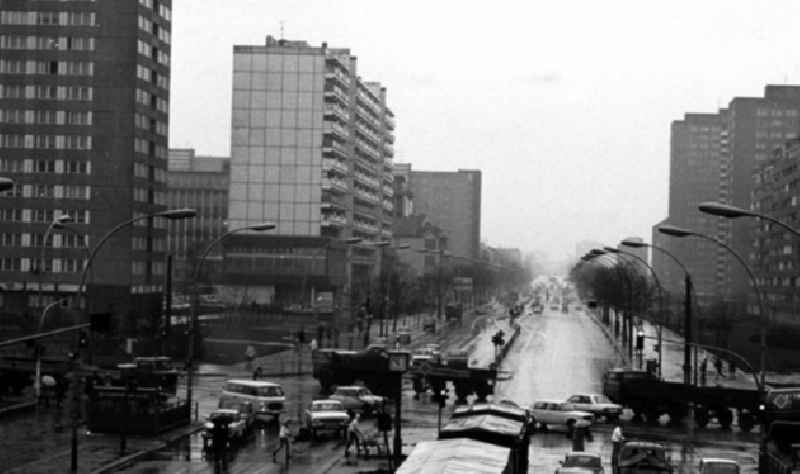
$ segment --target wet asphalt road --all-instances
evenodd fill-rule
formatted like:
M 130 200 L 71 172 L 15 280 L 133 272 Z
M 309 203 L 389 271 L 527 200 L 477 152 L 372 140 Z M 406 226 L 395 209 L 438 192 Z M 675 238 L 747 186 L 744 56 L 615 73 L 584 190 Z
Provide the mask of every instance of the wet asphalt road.
M 518 319 L 523 329 L 520 338 L 510 352 L 502 368 L 513 373 L 513 379 L 498 383 L 496 397 L 513 400 L 522 405 L 527 405 L 538 399 L 550 398 L 561 399 L 578 392 L 601 392 L 602 376 L 606 369 L 618 363 L 615 352 L 594 322 L 582 312 L 561 313 L 547 308 L 542 315 L 527 314 Z M 670 457 L 679 474 L 695 472 L 699 458 L 711 456 L 738 459 L 744 468 L 743 472 L 755 472 L 756 435 L 722 431 L 713 427 L 695 433 L 694 442 L 689 442 L 686 428 L 625 424 L 627 438 L 646 438 L 665 442 L 670 449 Z M 357 468 L 343 467 L 343 445 L 340 440 L 330 439 L 312 443 L 302 442 L 294 444 L 292 463 L 288 469 L 272 462 L 270 451 L 277 445 L 277 431 L 272 427 L 259 433 L 233 453 L 228 463 L 228 472 L 257 473 L 284 472 L 312 473 L 323 472 L 357 472 Z M 151 455 L 123 471 L 137 474 L 215 472 L 213 464 L 204 458 L 200 436 L 196 435 L 170 448 Z M 435 405 L 426 400 L 414 401 L 410 391 L 405 391 L 403 403 L 404 444 L 412 444 L 418 441 L 436 439 L 437 412 Z M 531 444 L 531 472 L 553 472 L 572 445 L 562 432 L 536 433 Z M 290 402 L 289 414 L 296 413 L 296 402 L 305 403 L 318 392 L 318 384 L 307 376 L 286 378 L 278 381 L 283 384 Z M 594 441 L 587 444 L 586 450 L 602 455 L 610 473 L 610 427 L 602 424 L 594 428 Z M 200 379 L 201 415 L 213 408 L 221 379 L 209 377 Z M 476 353 L 487 353 L 492 349 L 490 340 L 493 327 L 477 338 Z

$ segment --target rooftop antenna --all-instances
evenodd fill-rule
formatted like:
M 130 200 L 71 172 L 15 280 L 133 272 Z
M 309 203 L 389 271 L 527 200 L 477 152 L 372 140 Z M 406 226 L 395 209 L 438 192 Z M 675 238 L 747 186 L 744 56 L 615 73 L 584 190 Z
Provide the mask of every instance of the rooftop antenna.
M 285 21 L 281 19 L 280 24 L 280 38 L 281 40 L 285 39 L 284 32 Z

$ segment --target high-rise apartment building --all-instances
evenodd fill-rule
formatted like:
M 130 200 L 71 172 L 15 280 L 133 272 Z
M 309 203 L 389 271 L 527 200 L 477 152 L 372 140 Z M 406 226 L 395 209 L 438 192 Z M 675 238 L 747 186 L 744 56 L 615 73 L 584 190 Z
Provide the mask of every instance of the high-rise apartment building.
M 697 207 L 701 202 L 721 200 L 721 181 L 727 175 L 725 150 L 727 111 L 721 109 L 720 113 L 686 113 L 683 120 L 673 121 L 671 125 L 670 150 L 669 209 L 665 223 L 690 229 L 711 236 L 718 235 L 718 220 L 700 212 Z M 717 263 L 717 246 L 704 239 L 670 239 L 661 240 L 668 251 L 684 264 L 692 277 L 698 304 L 708 305 L 714 297 L 722 297 L 718 284 Z M 683 273 L 675 268 L 665 269 L 664 265 L 671 267 L 676 265 L 670 260 L 656 259 L 661 265 L 657 266 L 658 274 L 667 290 L 675 294 L 683 294 Z
M 231 180 L 229 199 L 229 225 L 233 228 L 269 221 L 274 222 L 280 239 L 259 235 L 238 236 L 237 243 L 247 241 L 260 250 L 245 257 L 264 261 L 254 263 L 255 267 L 280 261 L 286 278 L 276 280 L 279 276 L 258 276 L 281 300 L 280 287 L 292 286 L 286 279 L 292 277 L 305 288 L 304 295 L 332 284 L 328 276 L 318 273 L 324 270 L 329 243 L 355 237 L 368 242 L 391 238 L 393 205 L 392 168 L 394 118 L 386 103 L 386 89 L 378 83 L 365 81 L 357 75 L 357 59 L 347 50 L 312 46 L 303 41 L 277 40 L 268 35 L 265 45 L 234 47 Z M 374 247 L 362 246 L 353 252 L 357 273 L 373 273 L 378 253 Z M 232 262 L 231 271 L 242 272 L 244 267 Z M 280 240 L 281 248 L 271 248 Z M 286 242 L 297 242 L 297 248 Z
M 481 171 L 461 169 L 455 172 L 408 171 L 408 188 L 413 199 L 414 213 L 425 215 L 448 236 L 448 249 L 454 256 L 459 257 L 476 259 L 480 257 L 481 207 Z
M 188 263 L 193 265 L 192 258 L 198 256 L 212 240 L 224 233 L 227 229 L 228 198 L 230 175 L 230 159 L 226 157 L 196 155 L 194 149 L 168 149 L 167 202 L 169 208 L 190 208 L 196 210 L 197 214 L 194 219 L 169 221 L 168 225 L 167 248 L 175 259 L 176 275 L 185 280 L 192 269 L 184 267 Z M 212 249 L 210 255 L 219 255 L 219 249 Z
M 795 236 L 782 227 L 769 222 L 763 222 L 755 228 L 753 249 L 748 262 L 757 274 L 759 287 L 769 308 L 770 321 L 795 325 L 800 324 L 798 316 L 800 305 L 797 289 L 800 284 L 798 273 L 800 267 Z M 797 210 L 800 200 L 800 140 L 792 139 L 773 151 L 771 157 L 761 162 L 755 175 L 752 203 L 754 210 L 775 218 L 795 228 L 800 227 L 800 215 Z
M 766 85 L 763 98 L 736 97 L 730 103 L 728 109 L 728 173 L 723 178 L 723 189 L 729 203 L 749 209 L 754 186 L 754 173 L 759 165 L 770 157 L 774 150 L 783 146 L 787 140 L 798 137 L 800 130 L 800 86 L 788 85 Z M 721 236 L 738 252 L 747 259 L 753 252 L 754 232 L 758 222 L 749 218 L 727 221 L 720 219 Z M 739 299 L 750 291 L 749 279 L 743 268 L 727 253 L 719 251 L 720 268 L 727 277 L 728 298 Z M 754 298 L 750 298 L 749 311 L 752 315 L 758 311 Z M 798 246 L 792 245 L 792 254 L 798 253 Z
M 171 0 L 116 0 L 36 1 L 0 0 L 0 174 L 13 178 L 17 185 L 0 199 L 1 224 L 0 277 L 7 309 L 43 306 L 49 299 L 77 291 L 87 245 L 94 246 L 102 235 L 121 222 L 165 209 L 170 58 Z M 160 293 L 164 276 L 167 224 L 160 219 L 146 219 L 117 233 L 103 247 L 92 265 L 88 287 L 90 311 L 110 311 L 131 321 L 138 315 L 160 311 Z M 52 240 L 44 241 L 44 234 L 54 219 L 65 213 L 73 217 L 73 232 L 55 231 Z M 39 282 L 44 298 L 38 298 Z

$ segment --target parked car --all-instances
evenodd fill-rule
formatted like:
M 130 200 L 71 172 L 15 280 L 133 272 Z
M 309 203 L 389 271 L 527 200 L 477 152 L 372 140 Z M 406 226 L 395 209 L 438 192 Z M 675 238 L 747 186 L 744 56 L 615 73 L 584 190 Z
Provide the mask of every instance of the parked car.
M 306 425 L 311 435 L 312 439 L 316 439 L 318 433 L 322 431 L 332 431 L 338 436 L 343 437 L 350 419 L 343 405 L 340 401 L 331 399 L 313 400 L 305 412 L 305 419 Z
M 565 459 L 559 462 L 560 466 L 555 472 L 556 474 L 573 473 L 579 472 L 583 473 L 602 474 L 605 472 L 602 464 L 602 460 L 599 455 L 585 452 L 572 452 L 565 455 Z
M 251 403 L 245 402 L 236 403 L 230 402 L 220 402 L 221 407 L 211 412 L 208 416 L 207 420 L 204 424 L 205 429 L 203 433 L 204 441 L 204 446 L 212 436 L 212 431 L 215 422 L 226 423 L 228 428 L 229 443 L 240 443 L 247 439 L 252 432 L 256 421 L 255 414 Z
M 702 458 L 699 464 L 698 473 L 701 474 L 739 474 L 741 471 L 739 464 L 735 460 L 720 458 Z
M 617 458 L 617 469 L 615 474 L 663 473 L 674 473 L 665 446 L 659 443 L 635 441 L 624 442 L 620 449 Z
M 282 388 L 279 384 L 266 381 L 244 380 L 229 380 L 224 383 L 221 395 L 220 400 L 235 400 L 253 403 L 256 413 L 256 419 L 262 423 L 271 421 L 279 416 L 284 411 L 285 401 L 285 396 Z
M 373 413 L 384 404 L 384 398 L 373 394 L 366 387 L 355 385 L 350 386 L 340 386 L 335 389 L 333 394 L 329 398 L 333 400 L 337 400 L 341 402 L 345 410 L 351 410 L 362 413 L 367 416 Z
M 532 420 L 532 426 L 536 427 L 537 425 L 543 429 L 547 429 L 551 427 L 563 427 L 570 431 L 578 420 L 583 420 L 591 424 L 594 419 L 594 415 L 589 412 L 571 409 L 566 406 L 565 402 L 554 400 L 541 400 L 535 402 L 530 409 Z
M 596 418 L 603 417 L 607 421 L 612 421 L 617 419 L 622 412 L 622 406 L 611 402 L 605 395 L 599 394 L 576 394 L 569 397 L 566 401 L 566 406 L 570 409 L 575 410 L 586 411 L 594 414 Z

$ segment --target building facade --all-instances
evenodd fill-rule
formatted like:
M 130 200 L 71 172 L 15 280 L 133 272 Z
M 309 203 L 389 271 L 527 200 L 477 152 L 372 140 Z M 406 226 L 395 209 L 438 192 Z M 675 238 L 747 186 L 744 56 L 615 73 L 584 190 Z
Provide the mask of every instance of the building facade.
M 357 60 L 348 49 L 328 48 L 326 43 L 316 48 L 303 41 L 277 40 L 268 35 L 265 46 L 234 46 L 231 176 L 228 219 L 231 229 L 267 221 L 274 222 L 282 247 L 275 248 L 270 242 L 276 241 L 272 236 L 246 235 L 236 241 L 251 241 L 254 251 L 250 256 L 237 252 L 242 258 L 271 260 L 277 258 L 296 266 L 298 280 L 308 279 L 303 253 L 315 242 L 323 255 L 330 242 L 357 237 L 368 243 L 391 238 L 392 215 L 394 211 L 392 166 L 394 117 L 386 102 L 386 89 L 378 83 L 365 81 L 357 75 Z M 352 249 L 352 271 L 368 279 L 376 273 L 380 252 L 367 244 Z M 273 282 L 264 280 L 263 284 L 273 287 L 262 294 L 279 294 Z M 293 237 L 300 247 L 287 246 L 284 237 Z M 306 285 L 303 300 L 316 290 Z M 298 286 L 283 285 L 285 296 Z M 248 267 L 235 265 L 231 268 L 240 270 Z M 331 284 L 317 281 L 329 290 Z
M 773 322 L 797 325 L 800 321 L 797 314 L 800 307 L 797 289 L 800 284 L 798 273 L 800 266 L 796 243 L 796 236 L 781 227 L 769 222 L 761 222 L 754 231 L 753 251 L 749 257 L 749 263 L 758 276 L 758 284 L 763 293 L 768 314 Z M 773 217 L 794 228 L 800 227 L 800 216 L 797 210 L 800 199 L 800 140 L 792 139 L 774 151 L 771 157 L 761 162 L 754 176 L 753 203 L 753 210 Z
M 448 248 L 454 257 L 478 259 L 480 255 L 481 209 L 481 171 L 461 169 L 455 172 L 408 171 L 408 189 L 413 198 L 414 213 L 425 215 L 448 236 Z
M 226 157 L 206 156 L 196 155 L 194 149 L 170 149 L 168 153 L 167 190 L 167 203 L 169 208 L 188 208 L 195 209 L 197 213 L 196 217 L 190 220 L 168 221 L 167 247 L 174 260 L 175 275 L 177 280 L 187 280 L 192 269 L 186 267 L 194 264 L 193 258 L 203 251 L 210 242 L 227 231 L 228 196 L 230 177 L 230 159 Z M 220 249 L 211 249 L 211 256 L 222 254 Z
M 3 247 L 0 251 L 0 283 L 4 286 L 5 308 L 41 307 L 54 298 L 76 293 L 87 251 L 108 231 L 121 222 L 165 210 L 170 66 L 171 0 L 120 0 L 53 2 L 1 0 L 0 11 L 0 173 L 15 180 L 15 188 L 0 198 Z M 110 311 L 130 320 L 159 311 L 165 267 L 166 223 L 162 218 L 147 218 L 118 232 L 107 242 L 92 263 L 88 287 L 90 311 Z M 56 230 L 45 243 L 44 235 L 55 219 L 67 213 L 73 218 L 68 231 Z

